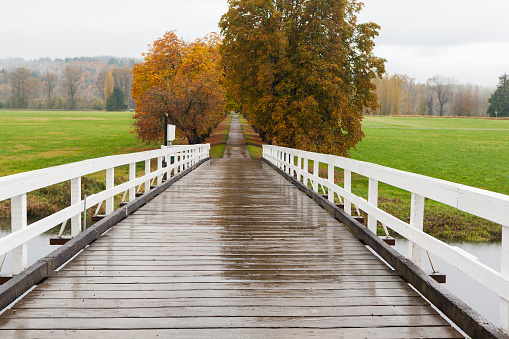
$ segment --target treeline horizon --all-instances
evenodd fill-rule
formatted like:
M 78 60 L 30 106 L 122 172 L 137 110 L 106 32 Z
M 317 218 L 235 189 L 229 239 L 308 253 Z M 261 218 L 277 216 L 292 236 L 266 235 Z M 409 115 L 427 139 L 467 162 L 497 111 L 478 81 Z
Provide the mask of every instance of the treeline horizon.
M 103 110 L 107 108 L 106 80 L 109 72 L 113 75 L 115 91 L 123 98 L 123 103 L 115 106 L 125 109 L 131 109 L 135 107 L 130 93 L 132 84 L 132 67 L 142 59 L 107 56 L 92 57 L 56 58 L 55 59 L 43 58 L 28 60 L 21 58 L 8 58 L 0 59 L 0 108 L 22 109 L 89 110 Z
M 135 105 L 131 97 L 132 77 L 131 72 L 134 65 L 143 60 L 135 58 L 105 56 L 92 57 L 42 58 L 35 59 L 13 58 L 0 58 L 0 108 L 25 109 L 47 109 L 64 110 L 69 109 L 88 110 L 103 110 L 107 108 L 105 89 L 106 74 L 111 71 L 117 87 L 122 90 L 125 97 L 125 109 L 134 109 Z M 468 83 L 464 84 L 443 75 L 437 75 L 422 83 L 409 75 L 395 73 L 391 75 L 387 73 L 382 77 L 374 79 L 379 106 L 374 115 L 413 115 L 488 117 L 489 99 L 497 88 Z M 73 105 L 62 82 L 64 72 L 68 66 L 80 71 L 80 83 L 77 89 L 75 104 Z M 11 75 L 21 68 L 27 69 L 31 73 L 26 75 L 24 93 L 17 95 L 20 99 L 16 102 Z M 54 73 L 56 84 L 49 96 L 48 74 Z
M 373 80 L 376 86 L 376 92 L 380 106 L 373 115 L 413 115 L 446 116 L 488 117 L 489 99 L 495 91 L 496 87 L 481 86 L 469 83 L 460 83 L 453 78 L 440 75 L 435 75 L 423 83 L 418 82 L 409 75 L 396 73 L 391 75 L 387 73 L 381 77 Z

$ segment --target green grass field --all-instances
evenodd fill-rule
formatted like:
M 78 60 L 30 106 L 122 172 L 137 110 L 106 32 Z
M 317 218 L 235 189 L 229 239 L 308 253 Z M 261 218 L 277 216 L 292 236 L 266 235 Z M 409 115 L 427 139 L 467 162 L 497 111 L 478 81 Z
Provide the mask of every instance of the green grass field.
M 509 194 L 509 120 L 469 119 L 452 118 L 368 117 L 363 120 L 363 129 L 366 136 L 351 153 L 352 158 L 506 194 Z M 159 145 L 147 145 L 137 140 L 132 132 L 132 112 L 84 112 L 0 111 L 0 176 L 6 175 L 108 155 L 140 151 L 159 147 Z M 426 205 L 425 231 L 446 240 L 464 240 L 483 241 L 500 239 L 500 227 L 440 204 L 428 201 Z M 410 206 L 410 193 L 386 185 L 380 184 L 380 207 L 403 220 L 408 219 Z M 353 192 L 367 198 L 367 179 L 359 176 L 353 176 Z M 262 152 L 259 143 L 253 143 L 254 151 Z M 225 125 L 221 132 L 228 131 Z
M 135 135 L 130 133 L 133 113 L 125 112 L 99 112 L 63 111 L 59 112 L 33 111 L 0 111 L 0 176 L 8 175 L 102 156 L 140 151 L 158 147 L 158 145 L 147 145 L 136 139 Z
M 454 118 L 372 117 L 367 116 L 363 122 L 363 130 L 366 136 L 356 149 L 350 152 L 352 158 L 462 184 L 505 194 L 509 194 L 509 120 L 472 119 Z M 425 231 L 444 240 L 455 241 L 499 241 L 501 236 L 501 226 L 436 202 L 427 200 L 425 210 Z M 409 221 L 410 207 L 410 193 L 384 184 L 379 184 L 379 204 L 381 208 L 403 220 Z M 367 198 L 368 183 L 366 178 L 354 174 L 352 186 L 354 193 Z
M 363 120 L 363 130 L 366 136 L 357 146 L 357 150 L 351 150 L 351 158 L 374 163 L 411 172 L 485 189 L 509 195 L 509 120 L 446 118 L 381 117 L 368 117 Z

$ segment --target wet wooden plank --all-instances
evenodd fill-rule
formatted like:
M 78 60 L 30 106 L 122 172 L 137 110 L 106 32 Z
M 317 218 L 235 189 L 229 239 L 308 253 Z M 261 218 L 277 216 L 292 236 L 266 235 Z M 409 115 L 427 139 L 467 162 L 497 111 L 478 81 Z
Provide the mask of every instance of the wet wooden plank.
M 304 317 L 201 317 L 198 319 L 194 317 L 136 318 L 94 318 L 93 322 L 88 319 L 52 318 L 48 319 L 38 318 L 25 318 L 21 319 L 11 318 L 0 318 L 0 330 L 17 329 L 44 329 L 48 330 L 55 329 L 132 329 L 169 328 L 181 329 L 190 328 L 311 328 L 369 328 L 406 326 L 425 327 L 447 326 L 448 324 L 445 320 L 439 317 L 430 315 L 402 316 L 373 316 L 342 317 L 314 317 L 310 316 Z
M 385 269 L 379 270 L 373 270 L 369 269 L 363 270 L 355 270 L 357 269 L 337 271 L 319 270 L 293 271 L 272 269 L 274 270 L 232 270 L 227 272 L 222 270 L 210 271 L 201 270 L 191 271 L 177 271 L 173 270 L 165 271 L 153 271 L 149 270 L 141 271 L 119 270 L 89 271 L 62 271 L 58 272 L 57 276 L 73 277 L 82 276 L 93 277 L 144 277 L 148 279 L 155 277 L 188 277 L 211 276 L 223 276 L 233 278 L 241 278 L 243 277 L 251 279 L 255 278 L 264 279 L 286 276 L 292 278 L 310 278 L 313 280 L 318 280 L 324 278 L 334 278 L 342 276 L 358 276 L 387 275 L 391 272 Z
M 307 289 L 318 290 L 342 290 L 346 289 L 350 290 L 375 289 L 405 289 L 408 285 L 401 281 L 377 281 L 365 282 L 361 281 L 349 282 L 318 282 L 314 281 L 304 282 L 286 282 L 278 281 L 260 282 L 232 281 L 210 282 L 165 282 L 155 283 L 153 282 L 134 285 L 134 282 L 115 283 L 107 282 L 103 283 L 93 282 L 72 282 L 62 279 L 53 279 L 49 283 L 35 287 L 40 290 L 49 291 L 55 290 L 58 291 L 66 290 L 75 291 L 85 291 L 89 290 L 94 291 L 132 291 L 134 286 L 136 291 L 157 290 L 161 291 L 168 290 L 172 291 L 191 290 L 254 290 L 262 290 L 266 291 L 283 290 L 303 290 Z
M 33 290 L 0 317 L 0 334 L 7 337 L 118 337 L 133 338 L 172 337 L 205 338 L 330 337 L 338 338 L 369 337 L 378 338 L 461 337 L 436 311 L 395 273 L 376 258 L 331 216 L 262 162 L 235 158 L 210 161 L 182 179 L 131 216 L 114 227 L 79 255 L 70 263 Z
M 396 307 L 399 306 L 430 306 L 422 297 L 409 297 L 403 296 L 399 297 L 387 296 L 374 297 L 336 298 L 332 297 L 322 298 L 307 297 L 299 298 L 283 298 L 277 297 L 255 298 L 191 298 L 169 299 L 139 299 L 133 298 L 129 299 L 82 299 L 78 298 L 62 299 L 56 299 L 42 298 L 32 299 L 28 295 L 16 304 L 15 308 L 85 308 L 104 309 L 104 312 L 111 308 L 141 308 L 152 307 L 156 308 L 177 307 L 229 307 L 233 306 L 244 307 L 257 307 L 262 306 L 285 307 L 312 307 L 335 306 L 340 305 L 349 307 L 352 306 L 363 306 L 367 307 L 378 306 Z
M 123 291 L 99 290 L 61 290 L 57 291 L 53 290 L 42 290 L 38 289 L 31 292 L 27 299 L 69 299 L 73 298 L 84 299 L 157 299 L 212 298 L 241 298 L 245 299 L 252 298 L 290 298 L 294 299 L 311 297 L 316 299 L 339 298 L 376 297 L 399 297 L 418 296 L 417 292 L 400 288 L 396 289 L 380 289 L 374 290 L 351 289 L 347 290 L 343 289 L 331 290 L 295 289 L 273 290 L 251 290 L 239 289 L 207 290 L 203 289 L 197 290 L 135 290 L 134 285 L 132 290 Z
M 344 328 L 339 331 L 335 329 L 306 329 L 292 328 L 276 329 L 254 328 L 232 329 L 152 329 L 112 330 L 103 329 L 85 330 L 5 330 L 1 332 L 7 337 L 12 338 L 17 336 L 28 339 L 37 338 L 50 338 L 54 339 L 69 338 L 95 339 L 100 338 L 142 338 L 146 339 L 159 338 L 213 338 L 236 339 L 246 337 L 253 339 L 282 338 L 294 338 L 298 337 L 313 338 L 335 338 L 339 339 L 366 338 L 390 339 L 399 338 L 465 338 L 451 327 L 389 327 L 387 328 Z
M 22 318 L 97 318 L 98 312 L 103 313 L 102 318 L 155 318 L 178 317 L 209 317 L 213 316 L 228 317 L 275 317 L 279 316 L 290 317 L 337 317 L 372 316 L 437 315 L 436 311 L 426 306 L 412 305 L 414 306 L 401 306 L 397 307 L 377 306 L 368 307 L 364 306 L 332 306 L 310 307 L 283 307 L 279 306 L 235 307 L 176 307 L 154 308 L 143 307 L 135 308 L 109 308 L 107 312 L 103 312 L 99 309 L 86 308 L 82 309 L 58 308 L 46 308 L 42 309 L 28 308 L 19 308 L 11 309 L 4 313 L 4 317 L 21 319 Z
M 126 284 L 136 284 L 136 286 L 148 283 L 166 284 L 183 283 L 235 283 L 241 286 L 248 285 L 255 282 L 277 285 L 283 283 L 333 283 L 394 282 L 402 282 L 402 279 L 396 275 L 390 275 L 376 276 L 372 275 L 364 276 L 328 276 L 314 277 L 298 276 L 300 277 L 280 275 L 276 277 L 270 276 L 260 276 L 255 280 L 242 277 L 214 276 L 170 277 L 150 277 L 149 281 L 146 276 L 122 277 L 96 276 L 86 276 L 82 275 L 74 276 L 61 276 L 57 275 L 48 279 L 45 283 L 58 284 L 103 284 L 107 283 Z

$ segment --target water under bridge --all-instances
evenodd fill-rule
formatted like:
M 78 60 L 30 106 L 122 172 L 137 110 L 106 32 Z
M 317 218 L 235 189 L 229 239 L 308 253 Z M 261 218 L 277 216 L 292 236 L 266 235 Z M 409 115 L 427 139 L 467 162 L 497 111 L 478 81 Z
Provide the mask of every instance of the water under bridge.
M 0 337 L 5 338 L 73 337 L 84 338 L 113 337 L 177 337 L 264 338 L 268 337 L 401 338 L 459 338 L 465 337 L 444 316 L 444 312 L 471 337 L 507 337 L 503 332 L 489 323 L 427 276 L 416 264 L 420 259 L 403 257 L 352 216 L 352 203 L 377 218 L 368 220 L 368 226 L 387 217 L 374 211 L 350 194 L 346 173 L 344 191 L 326 184 L 331 178 L 318 177 L 318 163 L 328 160 L 269 146 L 264 149 L 266 161 L 249 159 L 238 120 L 234 115 L 224 159 L 207 159 L 208 147 L 197 149 L 181 147 L 171 154 L 154 153 L 158 160 L 158 170 L 152 171 L 148 162 L 145 177 L 130 176 L 130 181 L 118 187 L 112 184 L 111 162 L 105 164 L 108 194 L 88 198 L 89 207 L 105 200 L 107 217 L 81 233 L 80 212 L 85 208 L 76 178 L 88 171 L 83 164 L 73 169 L 63 168 L 75 185 L 72 205 L 53 221 L 36 223 L 31 235 L 26 224 L 26 199 L 21 198 L 29 185 L 41 186 L 48 173 L 36 174 L 38 184 L 18 181 L 20 177 L 0 183 L 0 189 L 19 190 L 11 194 L 14 231 L 11 238 L 0 240 L 0 249 L 13 251 L 13 265 L 16 275 L 0 289 L 2 307 L 8 307 L 0 316 Z M 26 269 L 26 245 L 17 244 L 54 225 L 70 218 L 75 237 L 53 253 Z M 113 196 L 123 191 L 129 202 L 113 212 Z M 417 243 L 419 230 L 414 221 L 407 235 Z M 423 241 L 412 248 L 416 252 L 428 246 L 431 237 L 422 235 Z M 419 195 L 413 193 L 414 220 L 419 215 Z M 507 289 L 507 276 L 495 271 L 500 283 Z M 145 188 L 145 194 L 136 199 L 135 185 Z M 450 250 L 472 261 L 466 253 L 444 247 L 445 254 Z M 314 172 L 301 165 L 313 159 Z M 141 158 L 120 161 L 131 166 Z M 333 201 L 339 197 L 342 204 L 340 209 Z M 383 224 L 398 229 L 388 220 Z M 158 183 L 152 188 L 150 178 Z

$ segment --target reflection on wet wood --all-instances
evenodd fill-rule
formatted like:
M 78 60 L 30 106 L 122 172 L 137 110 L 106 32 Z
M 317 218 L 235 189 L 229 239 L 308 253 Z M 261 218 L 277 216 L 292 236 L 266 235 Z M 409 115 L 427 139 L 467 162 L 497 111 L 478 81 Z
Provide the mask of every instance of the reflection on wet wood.
M 430 337 L 451 338 L 461 337 L 436 311 L 397 275 L 375 257 L 332 217 L 261 161 L 235 158 L 209 161 L 111 230 L 58 272 L 36 288 L 0 317 L 0 333 L 6 337 L 70 337 L 87 338 L 110 337 L 185 337 L 258 338 L 277 337 L 394 338 Z

